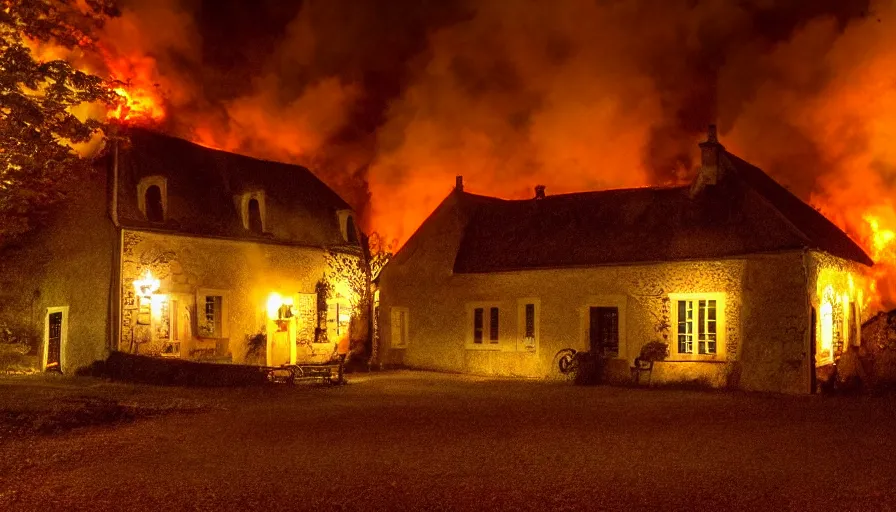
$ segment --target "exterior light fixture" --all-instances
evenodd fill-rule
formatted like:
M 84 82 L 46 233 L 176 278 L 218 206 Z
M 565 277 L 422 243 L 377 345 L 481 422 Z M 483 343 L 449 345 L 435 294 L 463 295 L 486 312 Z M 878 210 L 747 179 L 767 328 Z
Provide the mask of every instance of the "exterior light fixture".
M 147 269 L 142 279 L 136 279 L 133 283 L 136 293 L 139 297 L 147 299 L 151 298 L 154 292 L 158 290 L 160 286 L 160 281 L 154 277 L 149 269 Z

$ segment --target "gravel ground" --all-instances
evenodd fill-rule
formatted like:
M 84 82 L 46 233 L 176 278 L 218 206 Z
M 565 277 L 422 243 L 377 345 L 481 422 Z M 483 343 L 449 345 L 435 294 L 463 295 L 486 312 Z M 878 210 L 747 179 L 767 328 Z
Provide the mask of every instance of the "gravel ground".
M 10 397 L 99 396 L 167 413 L 51 433 L 16 433 L 0 441 L 0 510 L 542 510 L 893 510 L 896 506 L 896 400 L 889 398 L 828 398 L 573 386 L 556 383 L 487 379 L 415 371 L 355 376 L 346 387 L 307 386 L 241 389 L 194 389 L 139 387 L 84 381 L 58 381 L 55 392 L 26 381 L 0 380 L 0 406 Z

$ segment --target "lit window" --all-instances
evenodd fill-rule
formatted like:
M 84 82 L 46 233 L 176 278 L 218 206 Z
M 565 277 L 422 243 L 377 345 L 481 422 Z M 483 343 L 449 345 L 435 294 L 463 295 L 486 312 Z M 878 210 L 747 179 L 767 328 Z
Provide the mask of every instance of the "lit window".
M 392 348 L 404 348 L 407 346 L 408 338 L 408 309 L 401 307 L 393 307 L 391 310 L 392 319 L 391 344 Z
M 221 334 L 223 297 L 219 296 L 206 296 L 204 304 L 204 314 L 202 318 L 202 324 L 200 327 L 200 331 L 203 336 L 215 338 L 221 337 Z
M 834 323 L 833 320 L 833 305 L 827 301 L 823 301 L 819 309 L 820 325 L 820 351 L 822 356 L 829 358 L 832 356 Z
M 196 318 L 195 322 L 198 336 L 204 338 L 228 338 L 229 334 L 228 324 L 229 292 L 225 290 L 215 289 L 199 289 L 196 296 Z
M 724 352 L 724 344 L 721 338 L 722 330 L 720 325 L 723 320 L 724 301 L 720 294 L 708 294 L 704 296 L 686 296 L 672 297 L 675 314 L 675 340 L 673 344 L 673 352 L 683 356 L 698 356 L 715 357 Z

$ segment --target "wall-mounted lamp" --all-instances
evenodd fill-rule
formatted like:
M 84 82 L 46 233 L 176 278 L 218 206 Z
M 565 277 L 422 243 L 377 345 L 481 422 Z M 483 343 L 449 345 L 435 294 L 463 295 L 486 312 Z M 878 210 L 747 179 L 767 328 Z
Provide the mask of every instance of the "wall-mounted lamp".
M 160 288 L 160 281 L 154 277 L 149 269 L 147 269 L 142 279 L 138 279 L 133 282 L 136 294 L 140 297 L 148 299 Z

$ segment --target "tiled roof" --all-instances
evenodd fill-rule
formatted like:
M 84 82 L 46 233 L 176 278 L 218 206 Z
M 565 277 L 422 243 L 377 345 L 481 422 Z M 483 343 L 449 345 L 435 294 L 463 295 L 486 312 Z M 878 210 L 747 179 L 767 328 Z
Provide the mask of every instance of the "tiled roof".
M 489 200 L 461 192 L 460 204 L 469 218 L 455 259 L 454 272 L 467 273 L 716 258 L 810 248 L 868 265 L 873 263 L 862 249 L 843 232 L 810 206 L 804 203 L 757 168 L 731 154 L 725 153 L 727 172 L 718 184 L 709 186 L 698 194 L 690 194 L 690 187 L 644 188 L 552 195 L 539 199 L 517 200 Z
M 147 228 L 188 234 L 314 245 L 344 245 L 336 211 L 351 208 L 332 190 L 307 169 L 300 166 L 261 160 L 208 148 L 180 139 L 141 129 L 129 129 L 127 142 L 119 155 L 119 221 L 126 227 Z M 168 210 L 165 223 L 150 224 L 138 208 L 137 187 L 141 177 L 160 175 L 167 178 Z M 236 199 L 243 192 L 264 190 L 268 233 L 260 235 L 244 230 Z

